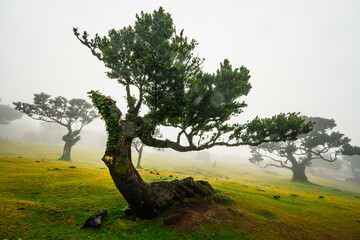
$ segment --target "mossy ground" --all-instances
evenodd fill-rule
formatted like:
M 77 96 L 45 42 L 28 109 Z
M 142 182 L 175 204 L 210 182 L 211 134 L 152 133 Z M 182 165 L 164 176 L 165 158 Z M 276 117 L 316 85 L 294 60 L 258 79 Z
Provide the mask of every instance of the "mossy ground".
M 100 160 L 102 155 L 101 151 L 73 149 L 73 162 L 56 161 L 62 148 L 50 148 L 44 145 L 28 144 L 0 141 L 0 239 L 179 239 L 360 239 L 360 197 L 360 186 L 350 186 L 346 183 L 319 178 L 309 177 L 314 184 L 300 184 L 289 182 L 290 175 L 277 171 L 271 171 L 238 165 L 234 166 L 220 165 L 220 158 L 217 166 L 207 165 L 199 161 L 186 164 L 181 161 L 160 158 L 155 156 L 151 159 L 144 159 L 142 163 L 144 170 L 140 170 L 140 174 L 148 181 L 170 180 L 189 176 L 209 181 L 218 192 L 228 196 L 231 200 L 225 203 L 216 203 L 211 206 L 214 210 L 213 216 L 199 225 L 188 228 L 167 228 L 163 226 L 162 219 L 168 212 L 152 220 L 127 220 L 121 211 L 127 204 L 115 187 L 107 170 Z M 100 229 L 79 229 L 90 215 L 105 207 L 109 212 Z M 273 197 L 280 196 L 279 200 Z

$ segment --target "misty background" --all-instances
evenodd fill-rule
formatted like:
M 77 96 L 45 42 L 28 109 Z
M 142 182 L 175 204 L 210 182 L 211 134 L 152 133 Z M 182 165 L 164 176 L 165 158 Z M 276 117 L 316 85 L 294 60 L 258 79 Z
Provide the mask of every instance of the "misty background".
M 235 68 L 243 65 L 250 70 L 252 89 L 247 97 L 242 99 L 249 105 L 243 114 L 236 120 L 243 123 L 256 117 L 268 117 L 283 112 L 300 112 L 305 115 L 336 119 L 336 129 L 352 139 L 352 145 L 360 145 L 360 137 L 358 127 L 360 97 L 358 93 L 360 88 L 360 1 L 333 1 L 329 0 L 307 1 L 221 1 L 146 1 L 55 1 L 49 0 L 19 1 L 1 0 L 0 5 L 0 92 L 1 104 L 11 104 L 15 101 L 32 102 L 33 94 L 43 92 L 56 96 L 63 96 L 67 98 L 82 98 L 88 101 L 87 92 L 91 90 L 98 90 L 116 100 L 120 109 L 125 110 L 124 91 L 116 81 L 107 78 L 105 74 L 106 69 L 73 34 L 72 27 L 78 27 L 80 31 L 86 30 L 92 37 L 97 33 L 104 35 L 112 28 L 119 29 L 134 23 L 136 14 L 142 11 L 151 12 L 161 6 L 168 12 L 172 14 L 177 30 L 184 29 L 185 35 L 198 41 L 199 45 L 196 50 L 199 56 L 205 58 L 203 69 L 213 74 L 226 57 Z M 63 145 L 61 138 L 67 131 L 60 126 L 33 120 L 24 115 L 22 119 L 14 121 L 7 125 L 0 125 L 0 138 L 19 141 L 36 142 L 52 145 Z M 100 118 L 82 129 L 81 139 L 75 147 L 85 147 L 104 150 L 106 141 L 105 126 Z M 222 161 L 231 160 L 247 163 L 250 155 L 248 147 L 226 148 L 219 147 L 208 150 L 211 161 L 217 160 L 218 165 Z M 171 150 L 160 152 L 147 147 L 144 151 L 163 155 L 175 155 L 187 158 L 202 157 L 197 153 L 177 153 Z M 172 133 L 167 130 L 165 136 Z

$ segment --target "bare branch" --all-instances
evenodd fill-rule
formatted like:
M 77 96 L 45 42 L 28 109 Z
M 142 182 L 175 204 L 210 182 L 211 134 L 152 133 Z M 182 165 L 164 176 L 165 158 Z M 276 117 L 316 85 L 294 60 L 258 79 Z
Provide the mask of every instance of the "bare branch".
M 101 61 L 103 60 L 101 53 L 96 52 L 97 47 L 96 46 L 93 40 L 92 39 L 89 43 L 88 36 L 89 36 L 85 30 L 80 38 L 80 33 L 78 32 L 78 28 L 73 27 L 73 30 L 74 34 L 79 41 L 84 45 L 90 49 L 92 54 L 96 57 Z
M 268 167 L 270 165 L 268 164 L 264 165 L 266 166 L 261 166 L 259 162 L 255 162 L 255 166 L 256 165 L 259 167 L 264 169 Z
M 291 169 L 293 168 L 283 165 L 277 165 L 273 163 L 269 163 L 269 166 L 275 166 L 273 167 L 284 168 Z

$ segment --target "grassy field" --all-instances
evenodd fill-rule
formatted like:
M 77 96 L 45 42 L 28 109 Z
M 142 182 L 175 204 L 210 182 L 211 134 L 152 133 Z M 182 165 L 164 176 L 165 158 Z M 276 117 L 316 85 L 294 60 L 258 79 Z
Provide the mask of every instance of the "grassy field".
M 145 169 L 139 172 L 148 181 L 170 180 L 189 176 L 209 181 L 218 192 L 230 198 L 227 203 L 212 203 L 204 209 L 205 215 L 193 216 L 203 220 L 176 227 L 165 227 L 162 222 L 164 217 L 170 214 L 171 210 L 152 220 L 127 220 L 121 211 L 127 204 L 115 187 L 107 170 L 100 160 L 102 152 L 93 150 L 75 148 L 73 154 L 73 162 L 56 161 L 61 152 L 61 147 L 50 147 L 42 145 L 9 142 L 0 140 L 0 239 L 360 239 L 360 187 L 341 182 L 309 176 L 313 184 L 294 184 L 289 181 L 291 175 L 280 171 L 266 170 L 240 165 L 222 165 L 219 158 L 217 167 L 198 161 L 186 162 L 180 159 L 169 159 L 163 154 L 145 157 L 142 165 Z M 79 229 L 90 215 L 105 207 L 109 212 L 100 229 Z M 279 200 L 273 197 L 280 196 Z

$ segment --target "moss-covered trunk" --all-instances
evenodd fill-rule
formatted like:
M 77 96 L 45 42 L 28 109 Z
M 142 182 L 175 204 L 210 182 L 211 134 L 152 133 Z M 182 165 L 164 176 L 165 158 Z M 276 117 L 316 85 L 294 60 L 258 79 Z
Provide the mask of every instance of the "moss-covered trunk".
M 169 182 L 158 182 L 148 183 L 143 180 L 132 163 L 131 156 L 131 141 L 121 134 L 116 148 L 104 155 L 102 159 L 109 169 L 112 178 L 116 186 L 130 206 L 128 206 L 138 217 L 145 218 L 150 218 L 159 214 L 171 206 L 175 201 L 181 201 L 186 197 L 191 197 L 200 196 L 205 197 L 214 196 L 215 192 L 207 182 L 201 181 L 195 181 L 191 178 L 187 178 L 182 180 L 176 180 Z
M 106 154 L 102 159 L 105 163 L 109 169 L 112 178 L 116 186 L 121 193 L 129 204 L 129 207 L 135 211 L 139 216 L 144 217 L 151 217 L 156 211 L 154 204 L 155 195 L 150 188 L 149 184 L 143 181 L 143 180 L 133 165 L 131 159 L 131 140 L 127 140 L 124 136 L 119 136 L 119 142 L 115 149 L 110 154 Z
M 91 96 L 94 104 L 98 109 L 105 121 L 108 134 L 107 147 L 104 155 L 102 159 L 109 169 L 112 178 L 117 188 L 128 203 L 130 208 L 138 217 L 145 218 L 152 218 L 172 206 L 174 202 L 181 201 L 186 197 L 194 197 L 198 196 L 205 197 L 211 197 L 217 195 L 212 187 L 206 181 L 195 181 L 191 178 L 187 178 L 182 180 L 174 180 L 170 182 L 158 182 L 148 183 L 143 180 L 132 163 L 131 154 L 131 147 L 132 141 L 139 133 L 137 131 L 138 127 L 131 121 L 122 120 L 121 116 L 121 112 L 116 106 L 113 100 L 98 93 L 93 91 Z

